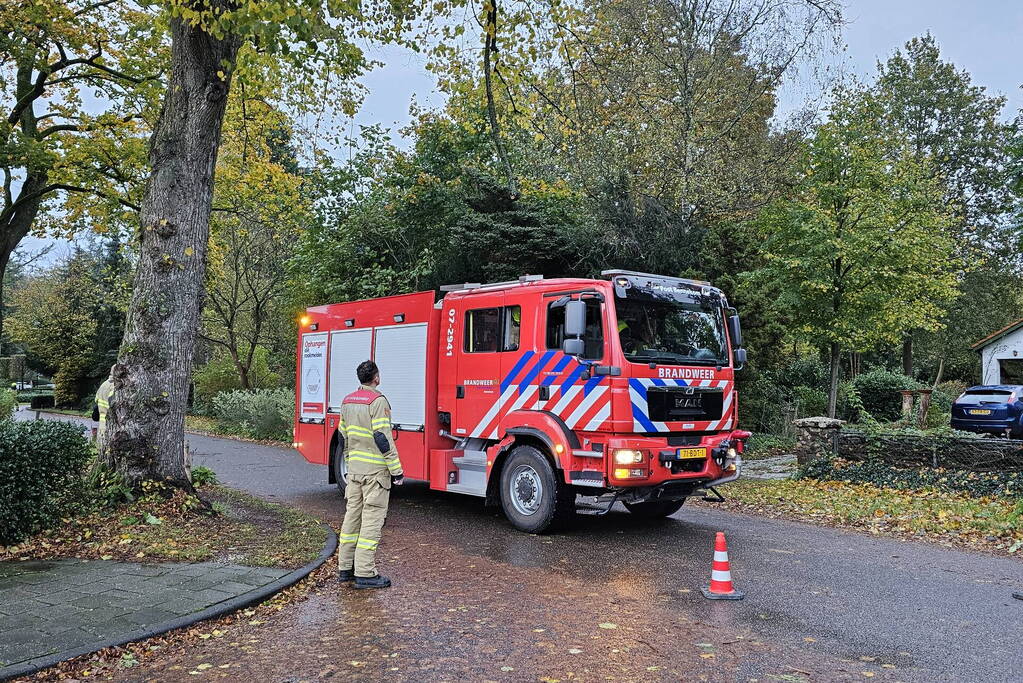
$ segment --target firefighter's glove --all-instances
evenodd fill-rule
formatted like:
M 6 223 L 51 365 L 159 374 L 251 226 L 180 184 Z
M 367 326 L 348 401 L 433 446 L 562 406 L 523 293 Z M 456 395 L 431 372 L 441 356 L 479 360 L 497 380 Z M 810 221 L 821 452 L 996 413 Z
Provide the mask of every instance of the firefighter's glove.
M 399 475 L 397 476 L 391 476 L 391 481 L 393 485 L 402 485 L 404 480 L 404 475 Z
M 381 454 L 387 454 L 390 450 L 390 443 L 386 435 L 379 431 L 374 431 L 373 436 L 374 442 Z

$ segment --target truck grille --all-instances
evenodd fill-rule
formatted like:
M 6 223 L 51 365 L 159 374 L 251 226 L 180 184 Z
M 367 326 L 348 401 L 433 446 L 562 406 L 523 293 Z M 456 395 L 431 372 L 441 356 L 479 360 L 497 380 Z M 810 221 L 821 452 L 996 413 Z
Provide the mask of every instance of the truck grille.
M 672 421 L 713 421 L 721 418 L 723 401 L 723 392 L 721 388 L 701 387 L 648 387 L 647 392 L 647 400 L 650 419 L 657 422 Z

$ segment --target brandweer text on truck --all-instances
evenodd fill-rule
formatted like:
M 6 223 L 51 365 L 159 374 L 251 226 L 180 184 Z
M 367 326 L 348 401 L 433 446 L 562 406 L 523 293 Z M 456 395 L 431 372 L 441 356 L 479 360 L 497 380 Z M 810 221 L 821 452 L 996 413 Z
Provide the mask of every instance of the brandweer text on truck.
M 356 388 L 355 366 L 371 357 L 381 369 L 381 388 L 391 403 L 395 441 L 406 477 L 428 481 L 431 488 L 481 497 L 502 506 L 512 524 L 523 531 L 541 532 L 573 515 L 578 496 L 590 496 L 595 510 L 607 509 L 618 500 L 634 514 L 652 518 L 673 514 L 689 496 L 737 479 L 747 432 L 739 429 L 734 373 L 745 361 L 738 316 L 720 290 L 704 282 L 624 271 L 605 271 L 602 279 L 547 279 L 529 275 L 507 283 L 447 285 L 441 299 L 428 292 L 312 307 L 303 315 L 298 343 L 294 445 L 308 461 L 328 465 L 328 478 L 343 490 L 346 470 L 338 427 L 341 399 Z

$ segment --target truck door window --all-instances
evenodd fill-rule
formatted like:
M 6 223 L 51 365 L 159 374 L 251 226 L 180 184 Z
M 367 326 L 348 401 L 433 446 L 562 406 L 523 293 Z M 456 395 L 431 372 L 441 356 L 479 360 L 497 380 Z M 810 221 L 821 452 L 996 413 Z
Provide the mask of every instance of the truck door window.
M 521 313 L 519 305 L 499 308 L 475 309 L 466 312 L 464 343 L 464 350 L 468 353 L 478 353 L 502 351 L 514 351 L 519 348 Z
M 603 347 L 604 343 L 600 303 L 594 299 L 586 299 L 586 332 L 584 336 L 585 348 L 584 358 L 590 360 L 597 360 L 602 358 L 604 354 Z M 546 344 L 548 349 L 561 349 L 564 338 L 564 329 L 565 307 L 549 307 L 547 315 Z
M 497 352 L 500 330 L 500 308 L 467 310 L 465 322 L 464 350 L 468 353 Z
M 513 351 L 518 350 L 520 342 L 521 312 L 520 306 L 508 306 L 504 308 L 504 331 L 502 337 L 502 351 Z

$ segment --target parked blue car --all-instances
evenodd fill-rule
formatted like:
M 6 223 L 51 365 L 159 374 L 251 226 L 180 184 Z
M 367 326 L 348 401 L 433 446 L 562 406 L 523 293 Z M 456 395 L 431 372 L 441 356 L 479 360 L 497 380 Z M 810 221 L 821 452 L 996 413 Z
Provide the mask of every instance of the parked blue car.
M 953 402 L 951 414 L 951 427 L 959 430 L 1002 435 L 1008 435 L 1014 438 L 1023 438 L 1023 385 L 978 385 L 968 389 Z

